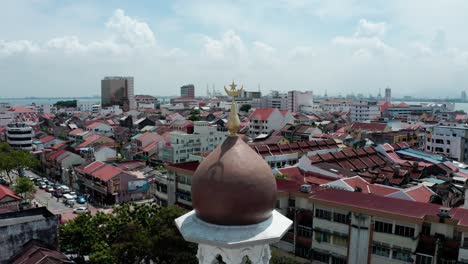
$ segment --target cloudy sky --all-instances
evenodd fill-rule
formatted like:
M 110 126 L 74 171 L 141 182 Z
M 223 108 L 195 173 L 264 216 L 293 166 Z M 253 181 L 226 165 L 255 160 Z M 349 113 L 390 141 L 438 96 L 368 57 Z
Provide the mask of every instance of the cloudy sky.
M 0 75 L 3 79 L 0 97 L 47 96 L 77 96 L 100 95 L 100 78 L 111 75 L 134 75 L 136 94 L 175 95 L 182 84 L 195 83 L 198 94 L 205 95 L 207 84 L 220 88 L 234 79 L 250 90 L 258 90 L 259 84 L 263 93 L 272 90 L 312 90 L 317 94 L 376 93 L 387 86 L 391 87 L 394 95 L 446 97 L 458 97 L 461 90 L 468 89 L 468 19 L 466 15 L 468 1 L 393 0 L 354 1 L 328 0 L 269 0 L 262 1 L 240 0 L 161 0 L 135 1 L 5 0 L 1 2 L 2 12 L 0 27 Z

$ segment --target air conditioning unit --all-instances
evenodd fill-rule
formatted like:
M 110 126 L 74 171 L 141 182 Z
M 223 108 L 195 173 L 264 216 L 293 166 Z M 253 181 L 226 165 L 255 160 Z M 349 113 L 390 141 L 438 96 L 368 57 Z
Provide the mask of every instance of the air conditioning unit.
M 442 218 L 449 218 L 450 216 L 449 214 L 450 208 L 446 207 L 440 207 L 439 210 L 438 216 Z
M 312 186 L 308 184 L 305 184 L 301 185 L 300 191 L 303 193 L 310 193 L 312 189 Z

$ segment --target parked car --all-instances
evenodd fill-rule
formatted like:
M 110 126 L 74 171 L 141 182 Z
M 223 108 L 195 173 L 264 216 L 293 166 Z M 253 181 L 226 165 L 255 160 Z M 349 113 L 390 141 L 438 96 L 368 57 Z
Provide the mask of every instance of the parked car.
M 51 186 L 50 186 L 48 187 L 47 187 L 46 191 L 52 193 L 56 190 Z
M 86 198 L 82 196 L 78 196 L 76 199 L 77 203 L 80 204 L 85 204 L 86 202 Z
M 41 189 L 46 189 L 47 187 L 47 185 L 45 183 L 41 182 L 39 186 Z
M 76 200 L 78 196 L 77 196 L 76 192 L 71 192 L 67 194 L 70 195 L 72 197 L 74 197 L 72 198 Z
M 69 187 L 65 185 L 61 185 L 60 188 L 63 194 L 70 193 L 70 189 Z
M 75 208 L 73 211 L 74 213 L 79 214 L 85 213 L 89 211 L 88 210 L 86 207 L 78 207 L 79 208 Z

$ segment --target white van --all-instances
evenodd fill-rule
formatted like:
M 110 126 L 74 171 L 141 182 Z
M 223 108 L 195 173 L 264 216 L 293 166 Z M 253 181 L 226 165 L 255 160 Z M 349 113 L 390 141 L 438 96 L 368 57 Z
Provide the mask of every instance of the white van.
M 64 194 L 63 197 L 63 201 L 64 203 L 69 205 L 73 205 L 75 204 L 75 200 L 73 196 L 68 194 Z
M 70 191 L 69 187 L 65 186 L 66 185 L 61 185 L 60 188 L 62 192 L 62 194 L 66 194 L 71 192 Z

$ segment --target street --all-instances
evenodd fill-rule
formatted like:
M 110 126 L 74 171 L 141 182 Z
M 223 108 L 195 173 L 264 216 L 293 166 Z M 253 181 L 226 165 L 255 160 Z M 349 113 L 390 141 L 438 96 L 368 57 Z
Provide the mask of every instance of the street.
M 55 214 L 59 214 L 62 216 L 62 220 L 66 222 L 78 216 L 78 215 L 73 213 L 73 209 L 79 207 L 87 207 L 91 214 L 93 215 L 100 211 L 101 212 L 110 213 L 112 209 L 105 209 L 97 208 L 89 203 L 89 205 L 85 204 L 81 204 L 75 203 L 72 207 L 63 203 L 61 198 L 54 197 L 52 194 L 36 186 L 37 189 L 34 195 L 33 203 L 36 202 L 41 205 L 47 207 L 51 212 Z M 35 178 L 41 178 L 33 172 L 29 171 L 25 171 L 25 176 L 31 176 Z

